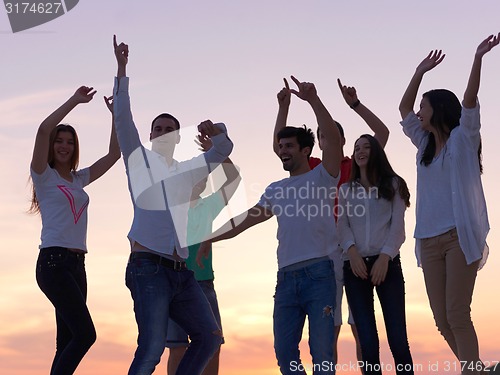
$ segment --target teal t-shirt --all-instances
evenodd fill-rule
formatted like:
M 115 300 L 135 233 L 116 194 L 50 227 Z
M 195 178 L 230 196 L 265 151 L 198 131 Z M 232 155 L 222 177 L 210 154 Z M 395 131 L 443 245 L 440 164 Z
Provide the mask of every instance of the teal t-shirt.
M 196 281 L 211 280 L 215 279 L 212 265 L 212 254 L 211 250 L 208 258 L 202 257 L 203 269 L 197 265 L 196 258 L 200 242 L 208 235 L 212 233 L 212 223 L 224 207 L 225 203 L 221 192 L 218 191 L 204 198 L 199 198 L 195 205 L 189 208 L 188 215 L 188 224 L 187 229 L 188 243 L 193 245 L 188 246 L 189 251 L 189 255 L 186 261 L 189 270 L 193 270 Z

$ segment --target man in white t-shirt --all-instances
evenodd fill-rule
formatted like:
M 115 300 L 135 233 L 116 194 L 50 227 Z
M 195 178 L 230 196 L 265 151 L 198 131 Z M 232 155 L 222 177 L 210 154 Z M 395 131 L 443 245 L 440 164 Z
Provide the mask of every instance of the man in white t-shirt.
M 213 234 L 212 242 L 231 238 L 249 228 L 276 215 L 278 222 L 278 245 L 277 254 L 279 267 L 273 318 L 274 344 L 277 360 L 282 374 L 304 374 L 307 367 L 300 362 L 299 345 L 306 316 L 309 321 L 309 342 L 313 363 L 314 374 L 335 374 L 335 366 L 333 350 L 334 336 L 334 317 L 336 286 L 333 262 L 329 258 L 337 243 L 335 223 L 333 217 L 333 209 L 341 157 L 340 135 L 336 124 L 318 96 L 314 83 L 300 82 L 292 76 L 299 90 L 290 90 L 293 94 L 310 104 L 315 114 L 320 129 L 327 141 L 323 149 L 322 164 L 311 171 L 308 162 L 314 143 L 314 133 L 305 127 L 286 127 L 278 133 L 279 155 L 285 170 L 290 173 L 290 177 L 268 185 L 258 204 L 232 221 L 240 224 L 228 231 L 229 223 Z M 200 258 L 206 245 L 200 251 Z

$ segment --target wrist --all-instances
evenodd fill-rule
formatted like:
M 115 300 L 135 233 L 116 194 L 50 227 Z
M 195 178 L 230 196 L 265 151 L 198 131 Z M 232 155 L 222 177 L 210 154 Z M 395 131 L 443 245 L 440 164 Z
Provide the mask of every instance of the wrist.
M 354 110 L 357 107 L 361 104 L 360 100 L 358 98 L 356 101 L 350 104 L 349 103 L 350 108 Z

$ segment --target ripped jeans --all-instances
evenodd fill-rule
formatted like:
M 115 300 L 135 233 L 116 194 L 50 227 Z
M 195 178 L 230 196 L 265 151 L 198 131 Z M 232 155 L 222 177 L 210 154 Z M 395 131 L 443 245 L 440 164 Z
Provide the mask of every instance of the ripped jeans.
M 335 374 L 335 368 L 333 348 L 334 344 L 334 313 L 336 297 L 336 286 L 333 262 L 327 258 L 321 258 L 316 260 L 306 261 L 304 266 L 297 268 L 293 265 L 278 271 L 273 318 L 274 342 L 275 351 L 279 366 L 282 374 L 305 374 L 305 370 L 314 374 Z M 299 344 L 301 338 L 306 316 L 309 322 L 309 345 L 313 364 L 302 364 L 300 359 Z

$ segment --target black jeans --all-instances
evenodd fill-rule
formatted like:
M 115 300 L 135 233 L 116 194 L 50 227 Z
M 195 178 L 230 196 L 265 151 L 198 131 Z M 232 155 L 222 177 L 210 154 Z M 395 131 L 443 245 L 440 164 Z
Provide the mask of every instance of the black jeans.
M 56 353 L 52 365 L 50 375 L 68 375 L 73 374 L 79 363 L 96 339 L 96 332 L 86 304 L 87 290 L 87 284 L 84 260 L 84 255 L 73 252 L 61 247 L 49 247 L 40 250 L 36 270 L 36 279 L 40 288 L 55 307 L 57 329 L 56 344 Z
M 354 275 L 348 261 L 344 261 L 344 280 L 347 299 L 357 328 L 362 352 L 364 375 L 382 375 L 382 368 L 380 364 L 379 341 L 375 318 L 373 289 L 376 288 L 384 318 L 388 341 L 395 363 L 396 374 L 414 374 L 412 358 L 410 352 L 407 335 L 405 313 L 405 297 L 404 282 L 399 255 L 389 261 L 387 274 L 383 283 L 375 287 L 372 283 L 370 277 L 364 280 Z M 364 260 L 369 274 L 378 256 L 364 257 Z

